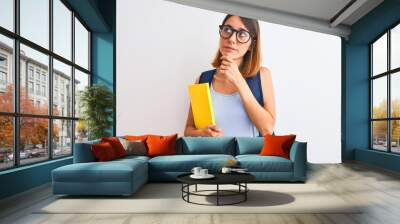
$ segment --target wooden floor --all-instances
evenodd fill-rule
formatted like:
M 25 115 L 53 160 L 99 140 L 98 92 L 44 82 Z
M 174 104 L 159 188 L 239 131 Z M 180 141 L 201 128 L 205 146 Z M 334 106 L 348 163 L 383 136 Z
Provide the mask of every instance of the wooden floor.
M 204 224 L 210 223 L 214 224 L 225 223 L 234 224 L 243 223 L 247 224 L 260 223 L 302 223 L 306 224 L 319 223 L 338 223 L 342 224 L 351 223 L 359 223 L 400 224 L 400 174 L 387 171 L 357 163 L 344 163 L 346 164 L 310 165 L 308 183 L 316 183 L 324 187 L 347 201 L 361 201 L 369 205 L 363 208 L 362 213 L 350 214 L 236 214 L 123 214 L 38 214 L 32 213 L 35 209 L 48 203 L 54 199 L 49 185 L 43 186 L 33 190 L 5 200 L 0 202 L 0 223 L 27 223 L 31 224 L 70 223 L 86 223 L 127 224 L 131 223 L 146 224 L 166 223 L 175 224 L 183 223 Z

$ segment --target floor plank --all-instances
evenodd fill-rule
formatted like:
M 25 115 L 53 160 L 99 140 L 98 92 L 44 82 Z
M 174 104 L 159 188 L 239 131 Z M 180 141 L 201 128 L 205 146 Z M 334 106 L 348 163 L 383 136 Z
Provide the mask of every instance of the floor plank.
M 37 208 L 57 199 L 51 193 L 50 185 L 45 185 L 4 200 L 0 201 L 0 223 L 31 224 L 56 224 L 73 223 L 90 224 L 94 223 L 121 224 L 139 223 L 144 224 L 177 224 L 181 223 L 198 224 L 216 224 L 227 223 L 232 224 L 291 223 L 303 223 L 307 224 L 320 223 L 332 224 L 336 223 L 347 224 L 382 223 L 395 224 L 400 223 L 400 174 L 354 162 L 348 162 L 340 164 L 310 164 L 307 183 L 316 183 L 350 203 L 358 203 L 363 204 L 362 213 L 356 214 L 39 214 L 33 213 Z

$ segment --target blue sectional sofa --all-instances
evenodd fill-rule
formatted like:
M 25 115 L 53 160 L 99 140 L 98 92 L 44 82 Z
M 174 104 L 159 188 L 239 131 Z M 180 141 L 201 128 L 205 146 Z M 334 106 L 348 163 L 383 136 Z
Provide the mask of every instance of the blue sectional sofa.
M 89 145 L 100 142 L 98 140 L 75 144 L 73 163 L 56 169 L 52 171 L 52 185 L 54 194 L 83 195 L 132 195 L 146 182 L 175 181 L 178 175 L 189 172 L 194 167 L 199 166 L 208 169 L 212 172 L 217 172 L 231 159 L 236 160 L 241 167 L 245 168 L 256 177 L 256 181 L 265 182 L 285 181 L 290 182 L 305 182 L 307 165 L 307 144 L 302 142 L 293 142 L 290 153 L 290 159 L 273 156 L 262 156 L 258 155 L 263 145 L 264 137 L 178 137 L 176 144 L 177 155 L 152 157 L 140 156 L 128 156 L 121 159 L 104 162 L 96 162 Z

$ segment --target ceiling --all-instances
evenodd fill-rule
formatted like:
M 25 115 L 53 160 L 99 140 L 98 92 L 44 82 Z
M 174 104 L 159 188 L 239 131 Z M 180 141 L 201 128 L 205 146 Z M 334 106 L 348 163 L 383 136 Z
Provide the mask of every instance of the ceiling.
M 115 9 L 114 5 L 115 1 L 105 0 L 88 0 L 84 1 L 80 0 L 65 0 L 78 14 L 88 28 L 93 32 L 111 32 L 114 25 Z
M 345 37 L 347 39 L 351 32 L 351 25 L 353 24 L 381 3 L 384 0 L 200 0 L 166 0 L 173 2 L 186 5 L 219 12 L 239 15 L 257 19 L 264 21 L 293 27 Z

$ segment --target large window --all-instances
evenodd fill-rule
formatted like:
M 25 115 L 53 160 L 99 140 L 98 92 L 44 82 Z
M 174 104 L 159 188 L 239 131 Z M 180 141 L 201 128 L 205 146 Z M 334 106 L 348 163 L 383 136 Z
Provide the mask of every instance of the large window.
M 371 62 L 371 92 L 371 149 L 395 153 L 400 153 L 400 23 L 383 34 L 370 44 Z
M 90 85 L 90 32 L 87 27 L 71 8 L 62 0 L 0 0 L 0 19 L 0 170 L 8 169 L 53 159 L 72 155 L 74 141 L 87 140 L 87 132 L 85 123 L 80 121 L 79 92 L 86 86 Z M 14 25 L 15 20 L 20 22 Z
M 20 35 L 25 38 L 49 50 L 49 21 L 50 21 L 49 17 L 49 13 L 45 13 L 49 11 L 49 0 L 34 0 L 36 1 L 28 0 L 19 0 L 20 4 Z
M 1 0 L 0 3 L 0 8 L 2 9 L 0 15 L 0 26 L 11 31 L 15 30 L 14 29 L 14 25 L 13 22 L 14 14 L 13 5 L 14 5 L 13 1 L 15 0 Z

